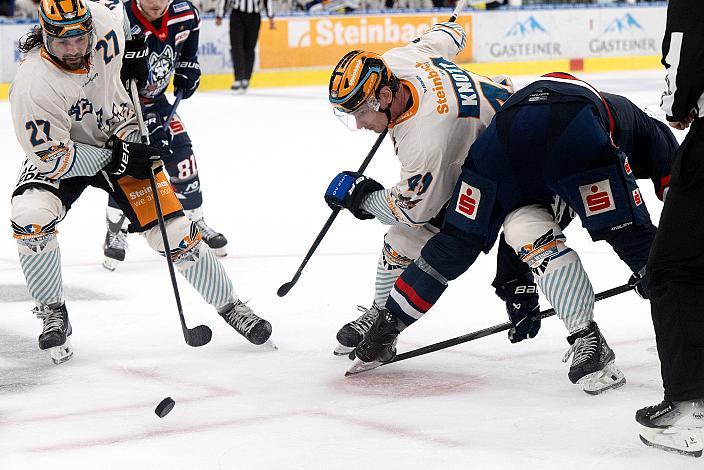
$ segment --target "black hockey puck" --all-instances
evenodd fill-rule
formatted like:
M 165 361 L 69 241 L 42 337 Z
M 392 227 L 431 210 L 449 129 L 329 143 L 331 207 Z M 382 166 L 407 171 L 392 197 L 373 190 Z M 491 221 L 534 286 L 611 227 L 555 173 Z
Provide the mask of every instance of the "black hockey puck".
M 175 401 L 170 397 L 166 397 L 156 406 L 155 410 L 155 414 L 161 418 L 165 417 L 173 408 L 175 405 Z

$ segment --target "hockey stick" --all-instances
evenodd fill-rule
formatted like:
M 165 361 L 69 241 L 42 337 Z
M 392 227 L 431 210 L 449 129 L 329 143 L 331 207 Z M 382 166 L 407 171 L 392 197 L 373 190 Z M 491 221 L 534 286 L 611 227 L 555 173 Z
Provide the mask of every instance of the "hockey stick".
M 176 95 L 176 97 L 168 116 L 165 122 L 164 121 L 163 131 L 167 131 L 169 127 L 171 121 L 176 112 L 176 110 L 183 96 L 183 91 L 179 90 Z
M 396 355 L 392 360 L 382 363 L 378 366 L 366 369 L 362 369 L 352 373 L 348 371 L 345 376 L 354 375 L 383 366 L 444 349 L 491 335 L 503 331 L 509 330 L 513 325 L 510 321 L 501 324 L 493 326 L 467 334 Z M 599 301 L 611 297 L 633 290 L 634 286 L 629 284 L 626 284 L 595 294 L 595 301 Z M 533 319 L 542 319 L 550 317 L 556 314 L 554 307 L 536 314 Z
M 313 243 L 291 281 L 284 283 L 277 291 L 277 295 L 281 297 L 285 296 L 296 283 L 300 277 L 302 271 L 326 234 L 335 219 L 340 212 L 340 209 L 334 209 L 316 238 Z M 381 133 L 358 170 L 359 173 L 363 173 L 387 134 L 389 128 L 385 128 Z
M 182 306 L 172 260 L 170 254 L 170 248 L 157 187 L 153 167 L 149 175 L 150 184 L 156 211 L 158 223 L 161 233 L 168 267 L 183 333 L 186 342 L 189 346 L 196 347 L 202 346 L 210 342 L 212 335 L 211 329 L 205 325 L 199 325 L 190 329 L 186 325 Z M 138 92 L 135 80 L 130 80 L 130 92 L 132 101 L 139 126 L 142 143 L 149 145 L 149 136 L 142 116 L 141 107 L 138 98 Z M 172 108 L 172 114 L 176 106 Z
M 285 296 L 297 282 L 304 268 L 324 237 L 339 213 L 341 209 L 334 209 L 316 238 L 293 277 L 292 280 L 281 285 L 277 291 L 277 295 L 281 297 Z M 387 127 L 379 136 L 357 172 L 363 173 L 383 140 L 388 132 Z M 448 22 L 453 22 L 457 19 L 467 0 L 459 0 Z

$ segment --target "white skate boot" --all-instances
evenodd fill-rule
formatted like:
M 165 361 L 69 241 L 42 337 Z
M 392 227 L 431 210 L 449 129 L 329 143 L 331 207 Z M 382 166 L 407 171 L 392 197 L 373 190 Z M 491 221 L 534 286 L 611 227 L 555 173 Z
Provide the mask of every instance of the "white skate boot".
M 636 420 L 643 426 L 640 431 L 640 439 L 646 445 L 667 451 L 694 457 L 701 457 L 704 450 L 704 397 L 703 399 L 684 401 L 664 401 L 657 405 L 643 408 L 636 412 Z

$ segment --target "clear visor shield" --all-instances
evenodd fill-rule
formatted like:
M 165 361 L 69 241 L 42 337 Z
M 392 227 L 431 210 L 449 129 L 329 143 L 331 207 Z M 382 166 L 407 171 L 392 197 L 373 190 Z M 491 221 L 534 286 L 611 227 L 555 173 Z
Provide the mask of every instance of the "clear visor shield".
M 81 68 L 84 64 L 85 56 L 89 54 L 93 47 L 93 35 L 90 31 L 83 34 L 74 36 L 57 38 L 44 34 L 44 44 L 48 53 L 59 60 L 70 69 L 76 69 Z
M 364 127 L 365 120 L 375 112 L 379 111 L 380 104 L 377 98 L 373 96 L 371 96 L 356 110 L 350 113 L 343 110 L 337 107 L 333 108 L 334 113 L 343 124 L 349 129 L 355 131 Z

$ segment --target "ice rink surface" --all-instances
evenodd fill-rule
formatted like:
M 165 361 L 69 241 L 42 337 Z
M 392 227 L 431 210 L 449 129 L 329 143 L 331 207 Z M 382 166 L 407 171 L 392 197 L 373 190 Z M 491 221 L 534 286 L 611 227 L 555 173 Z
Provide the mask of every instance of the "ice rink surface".
M 206 220 L 230 239 L 229 256 L 223 260 L 241 298 L 250 299 L 255 312 L 272 322 L 278 351 L 261 350 L 240 337 L 178 276 L 188 325 L 208 324 L 215 332 L 211 343 L 195 350 L 184 344 L 165 261 L 153 253 L 142 238 L 131 234 L 127 261 L 113 273 L 101 268 L 106 194 L 89 187 L 59 227 L 68 308 L 73 328 L 74 359 L 57 367 L 36 347 L 41 324 L 32 314 L 9 225 L 10 195 L 23 157 L 11 127 L 8 102 L 0 102 L 0 140 L 6 170 L 0 173 L 3 202 L 0 211 L 7 228 L 0 244 L 0 469 L 338 469 L 361 468 L 398 469 L 701 469 L 704 461 L 650 449 L 639 443 L 635 410 L 663 399 L 649 304 L 630 293 L 596 303 L 596 318 L 628 381 L 625 387 L 596 396 L 587 395 L 567 379 L 568 366 L 560 361 L 568 347 L 564 325 L 555 317 L 545 320 L 538 338 L 512 345 L 502 333 L 345 379 L 350 360 L 332 356 L 337 328 L 359 315 L 354 306 L 371 304 L 376 263 L 385 229 L 377 221 L 358 221 L 348 213 L 341 214 L 290 294 L 278 299 L 275 290 L 292 276 L 330 212 L 321 197 L 331 177 L 341 170 L 358 168 L 375 139 L 374 133 L 347 131 L 331 114 L 323 86 L 317 88 L 252 90 L 245 96 L 224 92 L 198 93 L 179 107 L 193 141 L 204 192 Z M 495 265 L 494 253 L 484 256 L 449 289 L 430 314 L 400 335 L 399 352 L 506 322 L 504 307 L 491 288 Z M 579 252 L 597 292 L 623 284 L 631 273 L 604 242 L 592 243 L 578 222 L 567 228 L 568 243 Z M 640 105 L 656 109 L 664 81 L 661 71 L 583 76 L 604 91 L 624 94 Z M 398 163 L 387 138 L 366 173 L 389 186 L 398 179 Z M 640 185 L 656 223 L 661 206 L 649 181 Z M 177 401 L 174 410 L 162 420 L 153 409 L 167 395 Z

